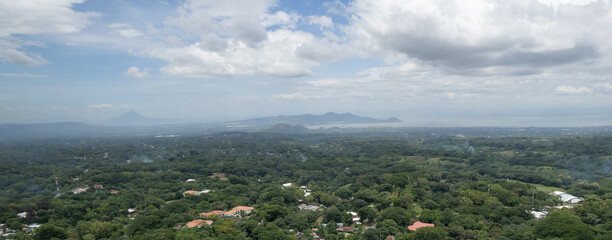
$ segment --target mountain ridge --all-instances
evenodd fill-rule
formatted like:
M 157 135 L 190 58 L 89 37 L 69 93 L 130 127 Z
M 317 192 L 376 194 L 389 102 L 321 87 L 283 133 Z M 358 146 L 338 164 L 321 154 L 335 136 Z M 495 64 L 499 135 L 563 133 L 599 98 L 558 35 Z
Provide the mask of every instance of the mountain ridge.
M 341 114 L 333 112 L 326 112 L 328 113 L 317 115 L 313 114 L 291 115 L 282 115 L 267 117 L 247 119 L 238 122 L 242 124 L 254 126 L 270 126 L 282 123 L 292 125 L 311 125 L 334 124 L 344 124 L 367 123 L 383 123 L 400 122 L 402 121 L 394 117 L 386 119 L 377 119 L 375 118 L 358 116 L 351 113 L 343 113 Z

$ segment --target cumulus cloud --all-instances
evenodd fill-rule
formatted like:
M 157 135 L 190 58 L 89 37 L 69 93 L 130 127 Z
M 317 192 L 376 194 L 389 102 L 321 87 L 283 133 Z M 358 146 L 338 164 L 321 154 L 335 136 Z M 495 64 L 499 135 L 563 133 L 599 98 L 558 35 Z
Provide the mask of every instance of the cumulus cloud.
M 112 106 L 112 104 L 104 103 L 100 103 L 102 104 L 92 104 L 87 106 L 90 108 L 98 108 L 96 109 L 111 108 Z
M 208 0 L 191 0 L 180 6 L 177 10 L 177 17 L 170 18 L 166 21 L 167 25 L 181 29 L 188 34 L 194 35 L 199 41 L 186 44 L 171 44 L 167 46 L 148 49 L 143 54 L 149 57 L 163 60 L 169 64 L 160 68 L 160 72 L 171 75 L 187 77 L 205 78 L 231 77 L 257 74 L 281 77 L 296 77 L 312 74 L 311 68 L 319 65 L 324 62 L 334 61 L 346 55 L 339 44 L 329 40 L 328 37 L 319 37 L 307 32 L 296 30 L 297 25 L 302 17 L 295 13 L 288 13 L 284 11 L 271 11 L 276 5 L 276 1 L 265 0 L 216 1 Z M 323 20 L 322 24 L 329 24 Z
M 128 69 L 125 73 L 126 75 L 137 78 L 143 78 L 148 77 L 149 73 L 148 71 L 151 69 L 147 68 L 144 68 L 141 72 L 139 68 L 133 66 L 133 67 L 128 68 Z
M 612 30 L 608 27 L 612 21 L 612 7 L 605 1 L 576 1 L 524 0 L 505 2 L 480 0 L 468 1 L 417 0 L 413 1 L 391 0 L 356 0 L 346 4 L 337 2 L 324 4 L 330 13 L 347 18 L 347 24 L 334 23 L 330 16 L 313 15 L 305 16 L 284 11 L 273 11 L 277 2 L 272 0 L 233 1 L 189 0 L 177 8 L 177 16 L 166 20 L 167 27 L 181 29 L 186 36 L 165 46 L 146 50 L 144 56 L 165 60 L 168 64 L 159 70 L 164 73 L 178 76 L 211 78 L 258 74 L 289 77 L 308 75 L 313 67 L 355 56 L 382 59 L 389 65 L 369 72 L 382 74 L 387 77 L 399 77 L 416 72 L 435 71 L 453 75 L 476 76 L 521 76 L 596 69 L 608 75 L 612 59 L 612 48 L 607 42 L 612 36 Z M 297 30 L 300 23 L 320 26 L 322 36 Z M 417 64 L 421 70 L 406 69 L 408 63 Z
M 264 27 L 279 26 L 293 29 L 297 27 L 297 22 L 300 20 L 301 16 L 295 13 L 287 13 L 283 11 L 279 11 L 273 14 L 265 14 L 262 18 L 261 23 Z
M 267 40 L 261 43 L 255 49 L 237 39 L 229 39 L 226 44 L 220 44 L 215 48 L 204 46 L 200 43 L 184 47 L 171 47 L 156 49 L 147 52 L 149 57 L 165 60 L 169 63 L 159 70 L 165 74 L 189 77 L 207 78 L 218 77 L 232 77 L 242 75 L 249 75 L 259 73 L 267 75 L 283 77 L 293 77 L 311 74 L 310 68 L 319 63 L 299 57 L 296 53 L 296 49 L 305 44 L 314 41 L 315 37 L 309 33 L 284 29 L 279 29 L 267 33 Z
M 308 19 L 309 24 L 313 25 L 317 25 L 323 28 L 330 28 L 334 26 L 332 18 L 326 16 L 309 16 Z
M 18 1 L 2 0 L 0 3 L 0 37 L 4 37 L 16 34 L 28 34 L 67 33 L 71 33 L 79 31 L 89 24 L 89 19 L 100 14 L 92 12 L 77 12 L 72 9 L 72 5 L 85 2 L 82 0 L 52 0 Z
M 396 54 L 415 59 L 452 74 L 467 75 L 483 75 L 501 73 L 508 75 L 536 74 L 558 67 L 577 65 L 576 69 L 600 59 L 605 54 L 611 54 L 605 39 L 612 36 L 612 30 L 603 26 L 611 24 L 611 7 L 603 1 L 589 1 L 590 4 L 573 4 L 577 1 L 565 1 L 553 4 L 545 0 L 546 4 L 528 0 L 504 2 L 479 0 L 475 1 L 448 1 L 356 0 L 347 7 L 350 22 L 346 30 L 353 40 L 352 44 L 366 55 L 384 57 Z
M 98 13 L 90 12 L 77 12 L 72 9 L 72 6 L 83 2 L 85 0 L 54 0 L 20 1 L 0 0 L 0 57 L 4 61 L 9 63 L 30 66 L 39 66 L 48 62 L 41 57 L 25 53 L 21 48 L 28 45 L 27 41 L 20 39 L 18 35 L 54 34 L 75 33 L 88 26 L 90 18 L 100 15 Z
M 558 86 L 555 90 L 557 94 L 562 95 L 586 95 L 593 94 L 594 92 L 592 88 L 586 87 L 576 87 L 561 85 L 563 86 Z

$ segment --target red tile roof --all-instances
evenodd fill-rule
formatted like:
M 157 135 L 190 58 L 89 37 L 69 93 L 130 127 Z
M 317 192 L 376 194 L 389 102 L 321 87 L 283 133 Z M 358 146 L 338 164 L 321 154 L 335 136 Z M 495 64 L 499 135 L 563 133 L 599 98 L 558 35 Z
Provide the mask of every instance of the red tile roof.
M 434 227 L 435 225 L 433 224 L 425 223 L 418 221 L 416 222 L 412 225 L 407 228 L 412 231 L 416 231 L 418 228 L 425 227 Z
M 233 210 L 242 211 L 247 211 L 255 209 L 253 207 L 243 206 L 236 206 L 238 207 L 234 207 Z
M 254 210 L 254 208 L 253 207 L 241 206 L 238 206 L 224 213 L 227 215 L 232 215 L 236 213 L 241 211 L 245 211 L 245 212 Z
M 200 217 L 207 217 L 213 215 L 220 215 L 225 212 L 224 211 L 218 210 L 212 210 L 214 211 L 203 213 L 199 213 Z
M 188 223 L 184 226 L 190 228 L 201 227 L 205 224 L 208 225 L 212 225 L 213 222 L 209 220 L 194 220 Z

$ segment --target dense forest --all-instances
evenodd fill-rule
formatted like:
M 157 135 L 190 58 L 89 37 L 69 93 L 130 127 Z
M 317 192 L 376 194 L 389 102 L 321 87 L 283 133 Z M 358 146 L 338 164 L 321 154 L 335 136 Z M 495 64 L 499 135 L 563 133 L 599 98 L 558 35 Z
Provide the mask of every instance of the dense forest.
M 305 133 L 231 132 L 189 136 L 148 136 L 112 138 L 44 139 L 33 141 L 0 142 L 0 219 L 2 234 L 9 239 L 328 239 L 612 239 L 612 135 L 608 134 L 473 135 L 410 134 L 399 131 L 374 132 L 348 133 Z M 578 203 L 563 202 L 553 191 L 565 192 L 580 199 Z M 252 211 L 242 210 L 233 215 L 231 210 L 238 206 L 251 207 Z

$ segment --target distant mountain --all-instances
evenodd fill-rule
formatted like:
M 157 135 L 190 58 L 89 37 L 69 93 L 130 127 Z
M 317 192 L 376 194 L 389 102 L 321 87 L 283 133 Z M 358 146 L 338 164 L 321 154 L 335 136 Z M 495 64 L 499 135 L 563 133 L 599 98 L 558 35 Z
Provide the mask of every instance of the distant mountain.
M 166 120 L 164 119 L 152 118 L 144 116 L 133 111 L 130 111 L 118 117 L 103 122 L 103 124 L 116 125 L 150 125 L 163 124 Z
M 293 115 L 287 116 L 283 115 L 279 116 L 250 119 L 239 121 L 242 124 L 253 126 L 270 126 L 281 123 L 292 125 L 311 125 L 334 124 L 345 124 L 368 123 L 380 123 L 401 122 L 400 120 L 394 117 L 384 120 L 367 117 L 363 117 L 348 113 L 341 114 L 330 112 L 320 115 L 307 114 L 301 115 Z

